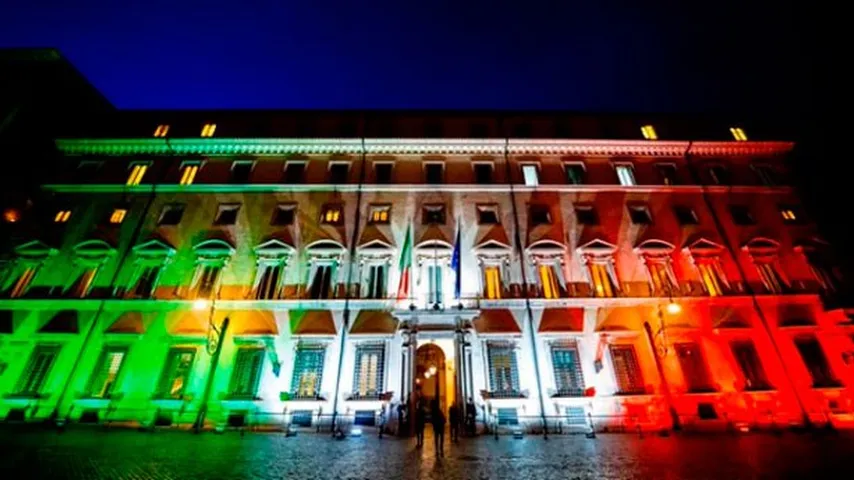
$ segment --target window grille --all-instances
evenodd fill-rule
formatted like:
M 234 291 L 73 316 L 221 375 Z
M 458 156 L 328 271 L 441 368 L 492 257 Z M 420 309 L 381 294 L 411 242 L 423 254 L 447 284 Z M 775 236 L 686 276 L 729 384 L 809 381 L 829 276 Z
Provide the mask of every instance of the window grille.
M 124 363 L 127 353 L 127 347 L 105 347 L 102 352 L 90 379 L 87 391 L 90 396 L 96 398 L 110 398 L 115 388 L 121 368 Z
M 498 397 L 514 397 L 519 396 L 520 392 L 517 361 L 514 346 L 509 344 L 501 343 L 488 343 L 487 347 L 489 371 L 489 379 L 492 395 Z
M 260 379 L 265 349 L 257 347 L 242 347 L 238 348 L 233 370 L 230 381 L 229 393 L 232 398 L 242 398 L 251 399 L 255 397 Z
M 195 355 L 195 349 L 191 348 L 171 348 L 167 354 L 166 360 L 158 386 L 157 393 L 157 398 L 174 399 L 183 399 L 190 376 L 191 370 Z
M 308 345 L 300 345 L 297 350 L 291 389 L 293 396 L 297 398 L 318 398 L 322 379 L 325 355 L 325 348 L 321 345 L 306 344 Z
M 645 394 L 645 387 L 637 355 L 633 345 L 610 345 L 610 351 L 618 388 L 618 394 L 627 395 Z
M 34 396 L 40 396 L 60 350 L 60 346 L 56 345 L 37 345 L 34 350 L 29 359 L 23 373 L 20 378 L 15 390 L 19 395 Z
M 557 396 L 565 397 L 572 396 L 583 396 L 584 392 L 584 385 L 583 374 L 579 357 L 577 346 L 574 342 L 567 342 L 552 345 L 551 354 L 557 390 Z
M 356 349 L 353 396 L 357 398 L 374 399 L 379 397 L 383 393 L 384 383 L 384 361 L 385 347 L 383 343 L 370 343 L 358 345 Z

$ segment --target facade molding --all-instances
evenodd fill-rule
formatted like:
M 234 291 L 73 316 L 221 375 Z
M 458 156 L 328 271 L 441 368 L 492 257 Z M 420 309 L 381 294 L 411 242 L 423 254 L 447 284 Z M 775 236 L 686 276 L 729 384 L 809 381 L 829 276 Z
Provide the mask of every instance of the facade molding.
M 133 139 L 58 139 L 55 146 L 66 155 L 125 156 L 134 155 L 196 155 L 219 156 L 243 155 L 273 156 L 299 154 L 369 154 L 378 155 L 411 154 L 510 155 L 628 156 L 681 157 L 687 154 L 703 157 L 730 156 L 760 156 L 784 154 L 793 149 L 793 142 L 777 141 L 744 142 L 726 141 L 666 141 L 575 139 L 487 139 L 355 138 L 167 138 Z

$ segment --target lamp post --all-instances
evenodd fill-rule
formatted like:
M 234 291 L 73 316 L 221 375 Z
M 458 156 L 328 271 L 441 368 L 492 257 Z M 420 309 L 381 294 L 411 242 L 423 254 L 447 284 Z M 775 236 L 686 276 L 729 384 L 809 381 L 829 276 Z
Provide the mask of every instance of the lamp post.
M 206 348 L 207 352 L 211 355 L 211 363 L 202 399 L 196 419 L 193 425 L 193 429 L 195 433 L 199 433 L 204 426 L 204 422 L 207 412 L 207 407 L 221 353 L 223 342 L 229 323 L 229 317 L 224 318 L 218 329 L 213 322 L 215 310 L 215 300 L 210 302 L 210 310 L 208 322 L 208 334 Z M 201 309 L 205 307 L 207 302 L 204 300 L 197 300 L 193 308 Z
M 658 332 L 654 334 L 649 321 L 645 321 L 643 326 L 654 353 L 655 363 L 661 380 L 662 388 L 662 392 L 665 398 L 672 421 L 673 429 L 677 431 L 681 430 L 681 421 L 673 403 L 671 392 L 662 361 L 667 356 L 669 349 L 666 334 L 666 326 L 665 317 L 661 305 L 658 305 L 657 313 L 659 320 L 659 328 Z M 671 299 L 666 308 L 667 312 L 674 315 L 681 312 L 681 306 Z M 659 342 L 656 342 L 656 337 L 661 337 Z

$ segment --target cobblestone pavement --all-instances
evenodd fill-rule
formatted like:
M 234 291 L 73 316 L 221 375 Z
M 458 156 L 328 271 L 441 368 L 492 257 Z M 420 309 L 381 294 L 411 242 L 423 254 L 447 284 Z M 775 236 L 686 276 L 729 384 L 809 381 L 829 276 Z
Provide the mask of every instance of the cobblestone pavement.
M 289 438 L 281 434 L 249 433 L 242 437 L 237 433 L 195 435 L 184 431 L 141 432 L 92 430 L 70 430 L 60 434 L 48 431 L 26 432 L 0 431 L 0 448 L 6 460 L 0 463 L 0 478 L 115 479 L 349 479 L 446 478 L 527 480 L 543 478 L 580 479 L 595 478 L 636 479 L 850 478 L 851 460 L 854 456 L 854 436 L 844 434 L 816 436 L 807 434 L 761 435 L 668 436 L 600 435 L 595 440 L 579 436 L 551 437 L 548 441 L 530 436 L 517 441 L 510 437 L 465 439 L 458 445 L 447 445 L 445 459 L 436 459 L 429 437 L 425 449 L 416 449 L 414 441 L 370 436 L 336 441 L 324 435 L 305 434 Z

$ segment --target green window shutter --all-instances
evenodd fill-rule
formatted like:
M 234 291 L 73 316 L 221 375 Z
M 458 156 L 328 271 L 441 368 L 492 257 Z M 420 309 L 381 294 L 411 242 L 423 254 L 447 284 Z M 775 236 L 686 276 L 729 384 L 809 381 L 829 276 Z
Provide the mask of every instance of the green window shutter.
M 238 349 L 230 382 L 229 392 L 231 397 L 250 398 L 254 398 L 257 392 L 259 382 L 264 352 L 264 348 L 252 347 L 244 347 Z
M 60 349 L 59 345 L 37 345 L 32 354 L 19 380 L 16 390 L 19 394 L 36 396 L 41 394 Z
M 157 397 L 161 398 L 182 399 L 185 392 L 187 383 L 189 379 L 193 362 L 195 355 L 195 349 L 191 348 L 171 348 L 167 354 L 166 360 L 160 380 L 158 384 Z
M 86 390 L 89 396 L 96 398 L 109 398 L 112 394 L 127 353 L 127 347 L 105 347 L 102 352 L 91 376 Z

